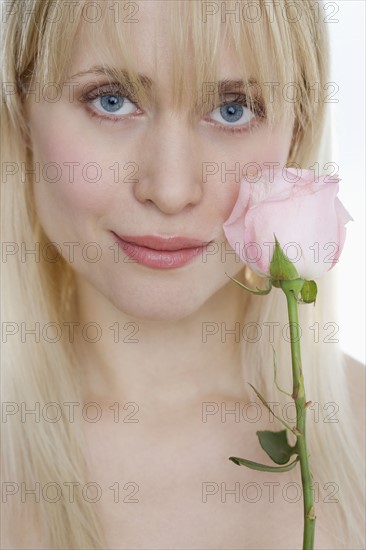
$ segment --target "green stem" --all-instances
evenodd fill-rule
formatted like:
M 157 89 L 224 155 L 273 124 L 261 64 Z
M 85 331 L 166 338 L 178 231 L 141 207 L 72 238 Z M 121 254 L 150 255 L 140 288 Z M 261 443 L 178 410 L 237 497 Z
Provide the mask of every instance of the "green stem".
M 303 493 L 304 517 L 303 550 L 313 550 L 314 546 L 315 522 L 316 519 L 314 511 L 313 485 L 307 449 L 306 436 L 306 401 L 301 359 L 299 322 L 298 319 L 298 305 L 296 297 L 302 288 L 303 282 L 300 278 L 292 281 L 281 281 L 281 287 L 285 294 L 287 299 L 288 313 L 290 325 L 291 350 L 293 383 L 293 390 L 292 397 L 295 401 L 296 413 L 296 428 L 300 433 L 297 437 L 296 449 L 300 459 L 300 464 Z

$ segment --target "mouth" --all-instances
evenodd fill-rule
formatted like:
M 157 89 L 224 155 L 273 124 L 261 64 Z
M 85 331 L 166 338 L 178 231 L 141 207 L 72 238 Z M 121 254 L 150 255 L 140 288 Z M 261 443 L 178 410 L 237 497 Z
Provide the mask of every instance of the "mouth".
M 211 241 L 204 241 L 190 237 L 180 236 L 167 236 L 145 235 L 134 236 L 128 235 L 118 235 L 112 232 L 120 247 L 130 260 L 151 268 L 164 269 L 173 269 L 184 266 L 200 256 L 207 248 Z

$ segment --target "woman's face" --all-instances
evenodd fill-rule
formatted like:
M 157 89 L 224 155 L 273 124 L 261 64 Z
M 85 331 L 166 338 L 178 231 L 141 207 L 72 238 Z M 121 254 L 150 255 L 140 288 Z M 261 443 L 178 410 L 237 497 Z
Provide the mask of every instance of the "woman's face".
M 189 117 L 189 108 L 175 112 L 172 105 L 171 61 L 163 2 L 138 2 L 137 22 L 133 25 L 133 51 L 137 70 L 152 80 L 151 101 L 148 109 L 143 110 L 112 89 L 106 76 L 91 73 L 73 77 L 110 61 L 108 51 L 96 49 L 82 33 L 74 46 L 68 82 L 58 102 L 31 96 L 26 105 L 35 165 L 39 173 L 34 185 L 36 207 L 42 225 L 50 241 L 54 242 L 75 271 L 80 282 L 86 280 L 119 310 L 136 317 L 154 319 L 180 319 L 194 312 L 225 285 L 232 284 L 225 272 L 234 277 L 243 266 L 226 241 L 222 226 L 232 210 L 238 194 L 240 181 L 249 163 L 278 163 L 282 166 L 286 163 L 291 141 L 292 126 L 278 127 L 271 131 L 264 120 L 257 120 L 249 109 L 233 102 L 220 110 L 220 104 L 202 117 Z M 129 238 L 138 236 L 183 237 L 211 244 L 187 262 L 188 252 L 152 252 L 142 247 L 127 247 L 132 259 L 115 235 Z M 219 79 L 240 79 L 239 68 L 231 51 L 222 44 Z M 89 103 L 80 101 L 86 88 L 105 93 L 100 97 L 89 98 Z M 237 88 L 223 98 L 226 103 L 236 98 Z M 142 243 L 159 249 L 161 242 Z M 185 245 L 180 242 L 172 243 L 176 249 Z M 153 73 L 155 56 L 157 72 Z M 186 61 L 190 63 L 191 58 L 187 52 Z

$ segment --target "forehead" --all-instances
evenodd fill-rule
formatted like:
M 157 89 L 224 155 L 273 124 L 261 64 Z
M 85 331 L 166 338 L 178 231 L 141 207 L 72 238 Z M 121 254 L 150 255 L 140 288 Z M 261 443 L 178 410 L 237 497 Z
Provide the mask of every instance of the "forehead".
M 214 65 L 220 79 L 238 79 L 243 77 L 247 80 L 256 76 L 256 68 L 249 51 L 244 53 L 244 61 L 239 59 L 232 44 L 224 36 L 224 27 L 220 22 L 217 46 L 206 47 L 206 53 L 201 55 L 193 45 L 201 38 L 203 43 L 209 44 L 210 40 L 214 41 L 214 33 L 202 17 L 197 17 L 188 24 L 177 26 L 181 14 L 182 0 L 144 0 L 126 3 L 135 10 L 116 10 L 117 3 L 103 2 L 103 18 L 95 23 L 83 18 L 72 49 L 69 71 L 69 75 L 89 69 L 94 66 L 105 65 L 118 68 L 124 68 L 128 65 L 138 72 L 145 74 L 151 78 L 154 87 L 164 89 L 169 86 L 179 70 L 183 73 L 182 79 L 186 83 L 197 75 L 197 66 L 205 61 Z M 195 42 L 191 33 L 195 33 Z M 187 36 L 178 35 L 185 32 Z M 179 63 L 177 63 L 177 52 L 179 57 Z

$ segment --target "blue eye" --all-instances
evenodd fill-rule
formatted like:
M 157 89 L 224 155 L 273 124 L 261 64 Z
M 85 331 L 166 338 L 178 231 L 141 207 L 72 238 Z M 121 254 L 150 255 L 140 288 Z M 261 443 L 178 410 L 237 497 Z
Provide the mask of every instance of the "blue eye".
M 223 118 L 229 122 L 235 122 L 239 120 L 243 115 L 244 110 L 243 106 L 234 104 L 230 105 L 227 105 L 220 107 L 220 113 Z M 227 115 L 227 119 L 225 118 Z
M 123 116 L 128 115 L 132 113 L 137 109 L 134 103 L 125 97 L 119 94 L 104 94 L 97 97 L 91 102 L 98 111 L 102 113 L 106 113 Z
M 232 126 L 240 126 L 245 125 L 252 121 L 256 116 L 252 111 L 243 105 L 238 103 L 229 103 L 224 105 L 214 110 L 211 114 L 211 118 L 219 123 L 223 124 L 222 118 L 228 124 Z M 240 124 L 234 124 L 238 122 Z
M 100 102 L 102 107 L 109 112 L 114 112 L 119 110 L 122 106 L 124 102 L 124 100 L 121 96 L 113 95 L 106 95 L 100 97 Z
M 89 92 L 81 97 L 80 101 L 91 107 L 88 110 L 91 116 L 109 120 L 115 122 L 121 121 L 129 115 L 133 115 L 140 114 L 140 110 L 132 100 L 133 99 L 126 90 L 122 90 L 119 84 L 110 84 L 108 85 Z

